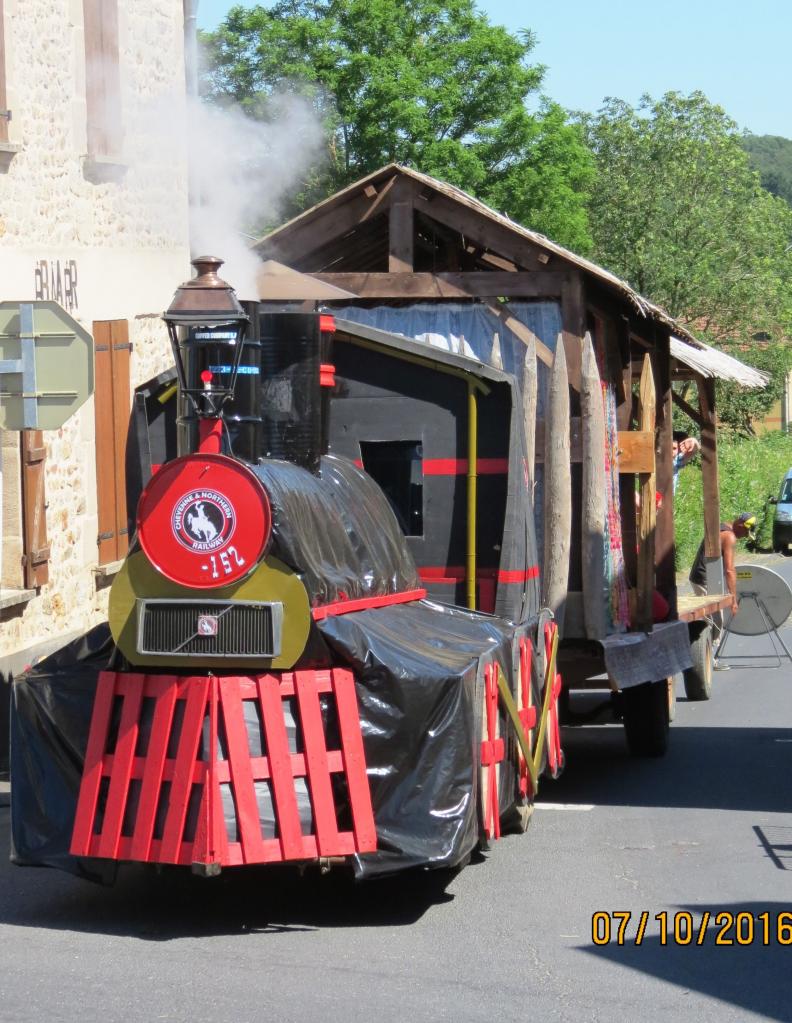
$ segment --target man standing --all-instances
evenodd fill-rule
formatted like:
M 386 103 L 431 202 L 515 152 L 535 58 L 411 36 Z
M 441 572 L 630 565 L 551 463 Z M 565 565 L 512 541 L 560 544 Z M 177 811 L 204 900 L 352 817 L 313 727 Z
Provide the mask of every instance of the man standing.
M 737 540 L 753 535 L 753 531 L 756 525 L 756 517 L 750 513 L 743 513 L 731 522 L 721 522 L 720 527 L 720 545 L 725 583 L 731 598 L 731 613 L 736 614 L 738 607 L 736 585 L 735 552 Z M 696 595 L 707 595 L 707 583 L 704 553 L 705 540 L 702 540 L 688 578 Z M 712 617 L 713 633 L 713 640 L 719 639 L 723 626 L 722 613 L 718 612 Z

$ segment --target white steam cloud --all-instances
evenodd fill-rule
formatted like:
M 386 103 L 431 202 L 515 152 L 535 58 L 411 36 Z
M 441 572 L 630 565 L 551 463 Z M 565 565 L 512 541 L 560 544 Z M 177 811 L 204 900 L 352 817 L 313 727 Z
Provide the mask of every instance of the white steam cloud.
M 323 140 L 322 126 L 312 107 L 300 97 L 284 95 L 271 104 L 271 118 L 266 122 L 251 119 L 238 109 L 219 109 L 193 100 L 188 105 L 188 146 L 192 187 L 191 226 L 192 247 L 195 253 L 218 255 L 226 261 L 221 274 L 235 288 L 241 299 L 256 299 L 255 274 L 260 259 L 250 248 L 251 238 L 244 235 L 256 224 L 276 222 L 284 203 L 319 157 Z
M 189 161 L 190 212 L 189 227 L 191 249 L 194 255 L 215 255 L 225 260 L 221 274 L 236 290 L 241 299 L 256 299 L 255 276 L 260 259 L 251 248 L 251 234 L 261 224 L 277 224 L 287 199 L 297 191 L 309 171 L 320 159 L 323 146 L 323 131 L 319 117 L 306 99 L 285 94 L 268 100 L 266 120 L 253 119 L 237 108 L 218 108 L 171 92 L 131 98 L 126 105 L 126 128 L 123 158 L 128 168 L 128 182 L 138 197 L 135 205 L 139 214 L 143 206 L 152 241 L 185 237 L 184 207 L 173 203 L 174 194 L 183 193 L 187 186 L 185 163 Z

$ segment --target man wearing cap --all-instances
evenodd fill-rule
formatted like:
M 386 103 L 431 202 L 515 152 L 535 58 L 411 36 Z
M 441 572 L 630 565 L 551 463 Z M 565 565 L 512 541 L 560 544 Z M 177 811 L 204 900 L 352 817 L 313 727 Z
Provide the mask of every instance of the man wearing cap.
M 720 527 L 720 544 L 725 582 L 732 599 L 731 610 L 734 615 L 738 609 L 736 586 L 735 553 L 736 540 L 752 535 L 756 524 L 756 517 L 750 513 L 743 513 L 731 522 L 721 522 Z M 702 540 L 688 578 L 696 595 L 707 595 L 706 570 L 704 552 L 705 541 Z M 722 629 L 722 615 L 718 613 L 712 617 L 715 632 L 718 636 Z

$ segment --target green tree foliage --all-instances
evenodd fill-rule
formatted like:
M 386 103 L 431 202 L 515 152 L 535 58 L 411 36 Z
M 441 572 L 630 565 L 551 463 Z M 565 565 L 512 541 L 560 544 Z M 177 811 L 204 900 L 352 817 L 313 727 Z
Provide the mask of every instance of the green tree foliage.
M 752 169 L 736 124 L 699 92 L 686 96 L 669 92 L 659 102 L 645 96 L 636 109 L 619 100 L 610 98 L 598 113 L 581 118 L 597 162 L 598 179 L 589 207 L 596 258 L 699 335 L 772 375 L 770 387 L 763 391 L 745 391 L 731 385 L 719 385 L 719 413 L 722 424 L 740 433 L 751 433 L 751 419 L 762 417 L 779 397 L 790 361 L 788 348 L 778 342 L 792 337 L 792 210 L 786 202 L 762 188 L 757 174 Z M 759 333 L 772 340 L 761 348 L 751 341 Z
M 597 114 L 581 118 L 597 162 L 598 179 L 589 208 L 597 258 L 682 322 L 713 340 L 747 341 L 760 330 L 778 338 L 787 333 L 791 322 L 790 287 L 792 280 L 792 211 L 786 203 L 763 189 L 750 165 L 736 124 L 698 92 L 687 97 L 671 92 L 657 102 L 646 96 L 636 109 L 619 100 L 609 99 Z
M 749 154 L 752 167 L 759 173 L 763 187 L 773 194 L 782 198 L 792 205 L 792 140 L 779 136 L 765 135 L 761 136 L 747 135 L 743 139 L 743 146 Z
M 757 515 L 759 548 L 771 547 L 772 504 L 768 506 L 767 498 L 778 494 L 781 481 L 792 464 L 789 437 L 776 431 L 757 438 L 747 439 L 735 436 L 724 436 L 718 443 L 719 477 L 719 492 L 722 520 L 729 521 L 745 511 Z M 692 564 L 703 535 L 704 506 L 701 463 L 698 459 L 681 471 L 674 501 L 675 540 L 678 568 L 687 571 Z M 740 541 L 740 549 L 745 547 L 745 541 Z
M 792 346 L 788 343 L 753 344 L 747 351 L 744 346 L 721 344 L 721 349 L 768 373 L 771 377 L 768 386 L 762 390 L 751 390 L 740 388 L 731 383 L 718 382 L 716 396 L 719 424 L 742 436 L 755 436 L 754 425 L 767 415 L 773 405 L 781 399 L 787 374 L 792 370 Z M 789 445 L 790 463 L 792 463 L 792 444 Z
M 237 104 L 255 117 L 267 117 L 271 98 L 286 90 L 309 98 L 324 121 L 328 140 L 326 164 L 317 170 L 298 201 L 304 206 L 394 160 L 461 187 L 520 221 L 583 253 L 591 247 L 585 201 L 594 166 L 578 125 L 571 125 L 559 106 L 545 101 L 532 114 L 526 102 L 538 95 L 544 68 L 528 63 L 535 41 L 530 32 L 515 36 L 477 11 L 473 0 L 281 0 L 271 7 L 233 8 L 217 32 L 202 36 L 208 58 L 203 90 L 210 102 Z

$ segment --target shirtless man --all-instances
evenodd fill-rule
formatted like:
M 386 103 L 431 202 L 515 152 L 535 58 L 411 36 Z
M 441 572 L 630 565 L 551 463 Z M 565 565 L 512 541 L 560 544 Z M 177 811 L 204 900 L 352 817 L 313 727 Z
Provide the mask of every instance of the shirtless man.
M 756 525 L 756 517 L 749 513 L 743 513 L 731 522 L 720 524 L 720 543 L 725 582 L 732 599 L 731 609 L 734 614 L 737 610 L 736 577 L 734 556 L 737 540 L 751 535 Z M 689 575 L 689 578 L 695 592 L 700 595 L 706 595 L 706 571 L 704 559 L 704 540 L 702 540 Z

